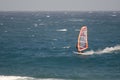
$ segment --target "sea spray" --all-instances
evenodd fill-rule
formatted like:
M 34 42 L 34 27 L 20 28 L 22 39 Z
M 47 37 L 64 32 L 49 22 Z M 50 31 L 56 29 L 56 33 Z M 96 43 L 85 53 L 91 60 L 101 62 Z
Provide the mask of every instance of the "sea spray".
M 120 50 L 120 45 L 116 45 L 118 46 L 110 47 L 106 47 L 105 49 L 96 51 L 95 53 L 98 54 L 108 53 L 112 53 L 112 52 Z
M 87 55 L 100 54 L 111 53 L 115 51 L 119 51 L 120 49 L 120 45 L 117 45 L 113 47 L 107 47 L 101 50 L 94 51 L 94 50 L 87 51 L 86 50 L 85 55 Z

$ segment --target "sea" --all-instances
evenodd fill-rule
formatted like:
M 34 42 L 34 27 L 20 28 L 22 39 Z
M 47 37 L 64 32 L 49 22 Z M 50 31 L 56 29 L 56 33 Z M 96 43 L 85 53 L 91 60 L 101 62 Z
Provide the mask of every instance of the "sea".
M 120 80 L 120 11 L 0 11 L 0 80 Z M 77 40 L 80 29 L 83 25 L 86 25 L 88 29 L 88 40 L 89 48 L 83 52 L 86 54 L 90 54 L 88 55 L 78 55 L 73 52 L 77 52 L 76 47 Z

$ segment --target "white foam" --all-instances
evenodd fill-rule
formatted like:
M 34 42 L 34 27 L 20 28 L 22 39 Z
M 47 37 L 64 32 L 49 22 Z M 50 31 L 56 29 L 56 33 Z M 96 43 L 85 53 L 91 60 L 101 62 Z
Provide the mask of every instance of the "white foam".
M 52 40 L 57 41 L 59 39 L 54 39 Z
M 15 18 L 12 17 L 9 19 L 13 20 Z
M 32 33 L 31 37 L 35 37 L 34 33 L 33 35 Z
M 38 21 L 43 21 L 40 19 L 38 19 Z
M 0 80 L 67 80 L 65 79 L 53 78 L 38 78 L 28 77 L 16 76 L 8 76 L 0 75 Z
M 96 51 L 96 55 L 97 54 L 109 53 L 120 50 L 120 46 L 118 44 L 117 46 L 111 47 L 106 47 L 105 49 Z
M 111 16 L 115 17 L 113 16 L 118 16 L 114 14 L 112 15 Z
M 72 46 L 65 46 L 61 48 L 66 48 L 67 49 L 71 47 Z
M 38 27 L 38 24 L 36 23 L 34 23 L 34 27 Z
M 32 80 L 34 79 L 30 77 L 26 77 L 14 76 L 2 76 L 4 75 L 0 76 L 0 80 L 28 80 L 28 79 Z
M 101 50 L 94 51 L 92 50 L 84 52 L 86 56 L 87 55 L 98 54 L 102 54 L 111 53 L 115 51 L 119 51 L 120 49 L 120 45 L 116 45 L 118 46 L 110 47 L 106 47 L 105 49 Z
M 47 18 L 51 17 L 49 16 L 51 15 L 46 15 Z
M 58 29 L 55 31 L 63 31 L 64 32 L 68 30 L 66 29 Z
M 93 55 L 95 53 L 93 52 L 95 51 L 92 50 L 84 52 L 83 56 L 84 55 Z

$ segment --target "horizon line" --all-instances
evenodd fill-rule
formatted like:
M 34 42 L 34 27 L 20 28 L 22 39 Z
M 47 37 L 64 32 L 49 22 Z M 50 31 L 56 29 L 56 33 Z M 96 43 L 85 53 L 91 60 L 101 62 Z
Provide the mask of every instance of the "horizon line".
M 120 11 L 120 10 L 0 10 L 0 12 L 115 12 L 113 11 L 118 12 Z

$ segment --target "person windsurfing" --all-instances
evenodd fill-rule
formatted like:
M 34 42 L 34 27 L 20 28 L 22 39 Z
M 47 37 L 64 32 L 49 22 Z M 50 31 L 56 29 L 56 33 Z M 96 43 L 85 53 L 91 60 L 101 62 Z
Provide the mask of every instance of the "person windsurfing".
M 86 50 L 88 47 L 87 32 L 87 26 L 82 26 L 82 28 L 80 30 L 78 38 L 78 41 L 76 45 L 76 50 L 77 48 L 78 53 L 83 53 L 83 50 Z
M 79 51 L 78 48 L 78 44 L 76 44 L 76 48 L 78 53 L 83 53 L 83 51 Z

